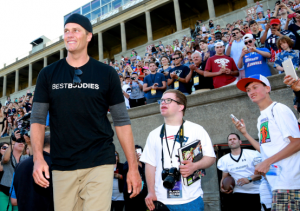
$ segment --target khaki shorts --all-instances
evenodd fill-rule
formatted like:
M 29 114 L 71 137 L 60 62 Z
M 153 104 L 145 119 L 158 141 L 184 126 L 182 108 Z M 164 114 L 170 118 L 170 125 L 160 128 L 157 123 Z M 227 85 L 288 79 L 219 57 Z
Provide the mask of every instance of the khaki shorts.
M 53 187 L 54 203 L 55 211 L 110 211 L 113 183 L 114 169 L 114 165 L 103 165 L 96 167 L 71 171 L 60 171 L 54 170 L 52 171 L 53 181 Z

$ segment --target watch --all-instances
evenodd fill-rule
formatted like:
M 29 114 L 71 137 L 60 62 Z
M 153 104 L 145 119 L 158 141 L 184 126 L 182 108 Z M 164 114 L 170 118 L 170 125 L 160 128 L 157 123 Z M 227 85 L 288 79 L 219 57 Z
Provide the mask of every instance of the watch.
M 252 178 L 251 177 L 247 177 L 247 178 L 251 184 L 252 181 Z

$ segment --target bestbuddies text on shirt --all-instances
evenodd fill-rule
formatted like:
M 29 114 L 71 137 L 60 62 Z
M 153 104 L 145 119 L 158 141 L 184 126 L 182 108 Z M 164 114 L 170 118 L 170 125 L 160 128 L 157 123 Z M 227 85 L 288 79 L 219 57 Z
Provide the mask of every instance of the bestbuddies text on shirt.
M 94 89 L 98 90 L 99 88 L 99 84 L 87 83 L 81 83 L 78 85 L 73 85 L 73 83 L 60 83 L 58 84 L 52 84 L 52 88 L 53 90 L 56 89 L 72 89 L 77 88 L 90 89 Z

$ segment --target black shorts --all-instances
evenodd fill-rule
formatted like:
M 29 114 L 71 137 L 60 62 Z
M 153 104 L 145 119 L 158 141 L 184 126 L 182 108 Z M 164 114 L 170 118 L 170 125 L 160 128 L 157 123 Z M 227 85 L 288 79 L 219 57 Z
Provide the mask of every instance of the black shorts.
M 237 193 L 234 193 L 233 196 L 232 204 L 231 209 L 233 211 L 242 211 L 240 210 L 247 211 L 261 211 L 260 195 L 258 194 Z

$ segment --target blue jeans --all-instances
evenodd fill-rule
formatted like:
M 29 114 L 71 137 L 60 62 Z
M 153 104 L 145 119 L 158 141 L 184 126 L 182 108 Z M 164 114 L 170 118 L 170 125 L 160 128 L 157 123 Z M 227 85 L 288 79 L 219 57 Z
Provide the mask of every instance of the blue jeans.
M 166 205 L 170 211 L 204 211 L 204 203 L 202 198 L 201 196 L 196 199 L 195 200 L 185 204 L 173 205 Z

